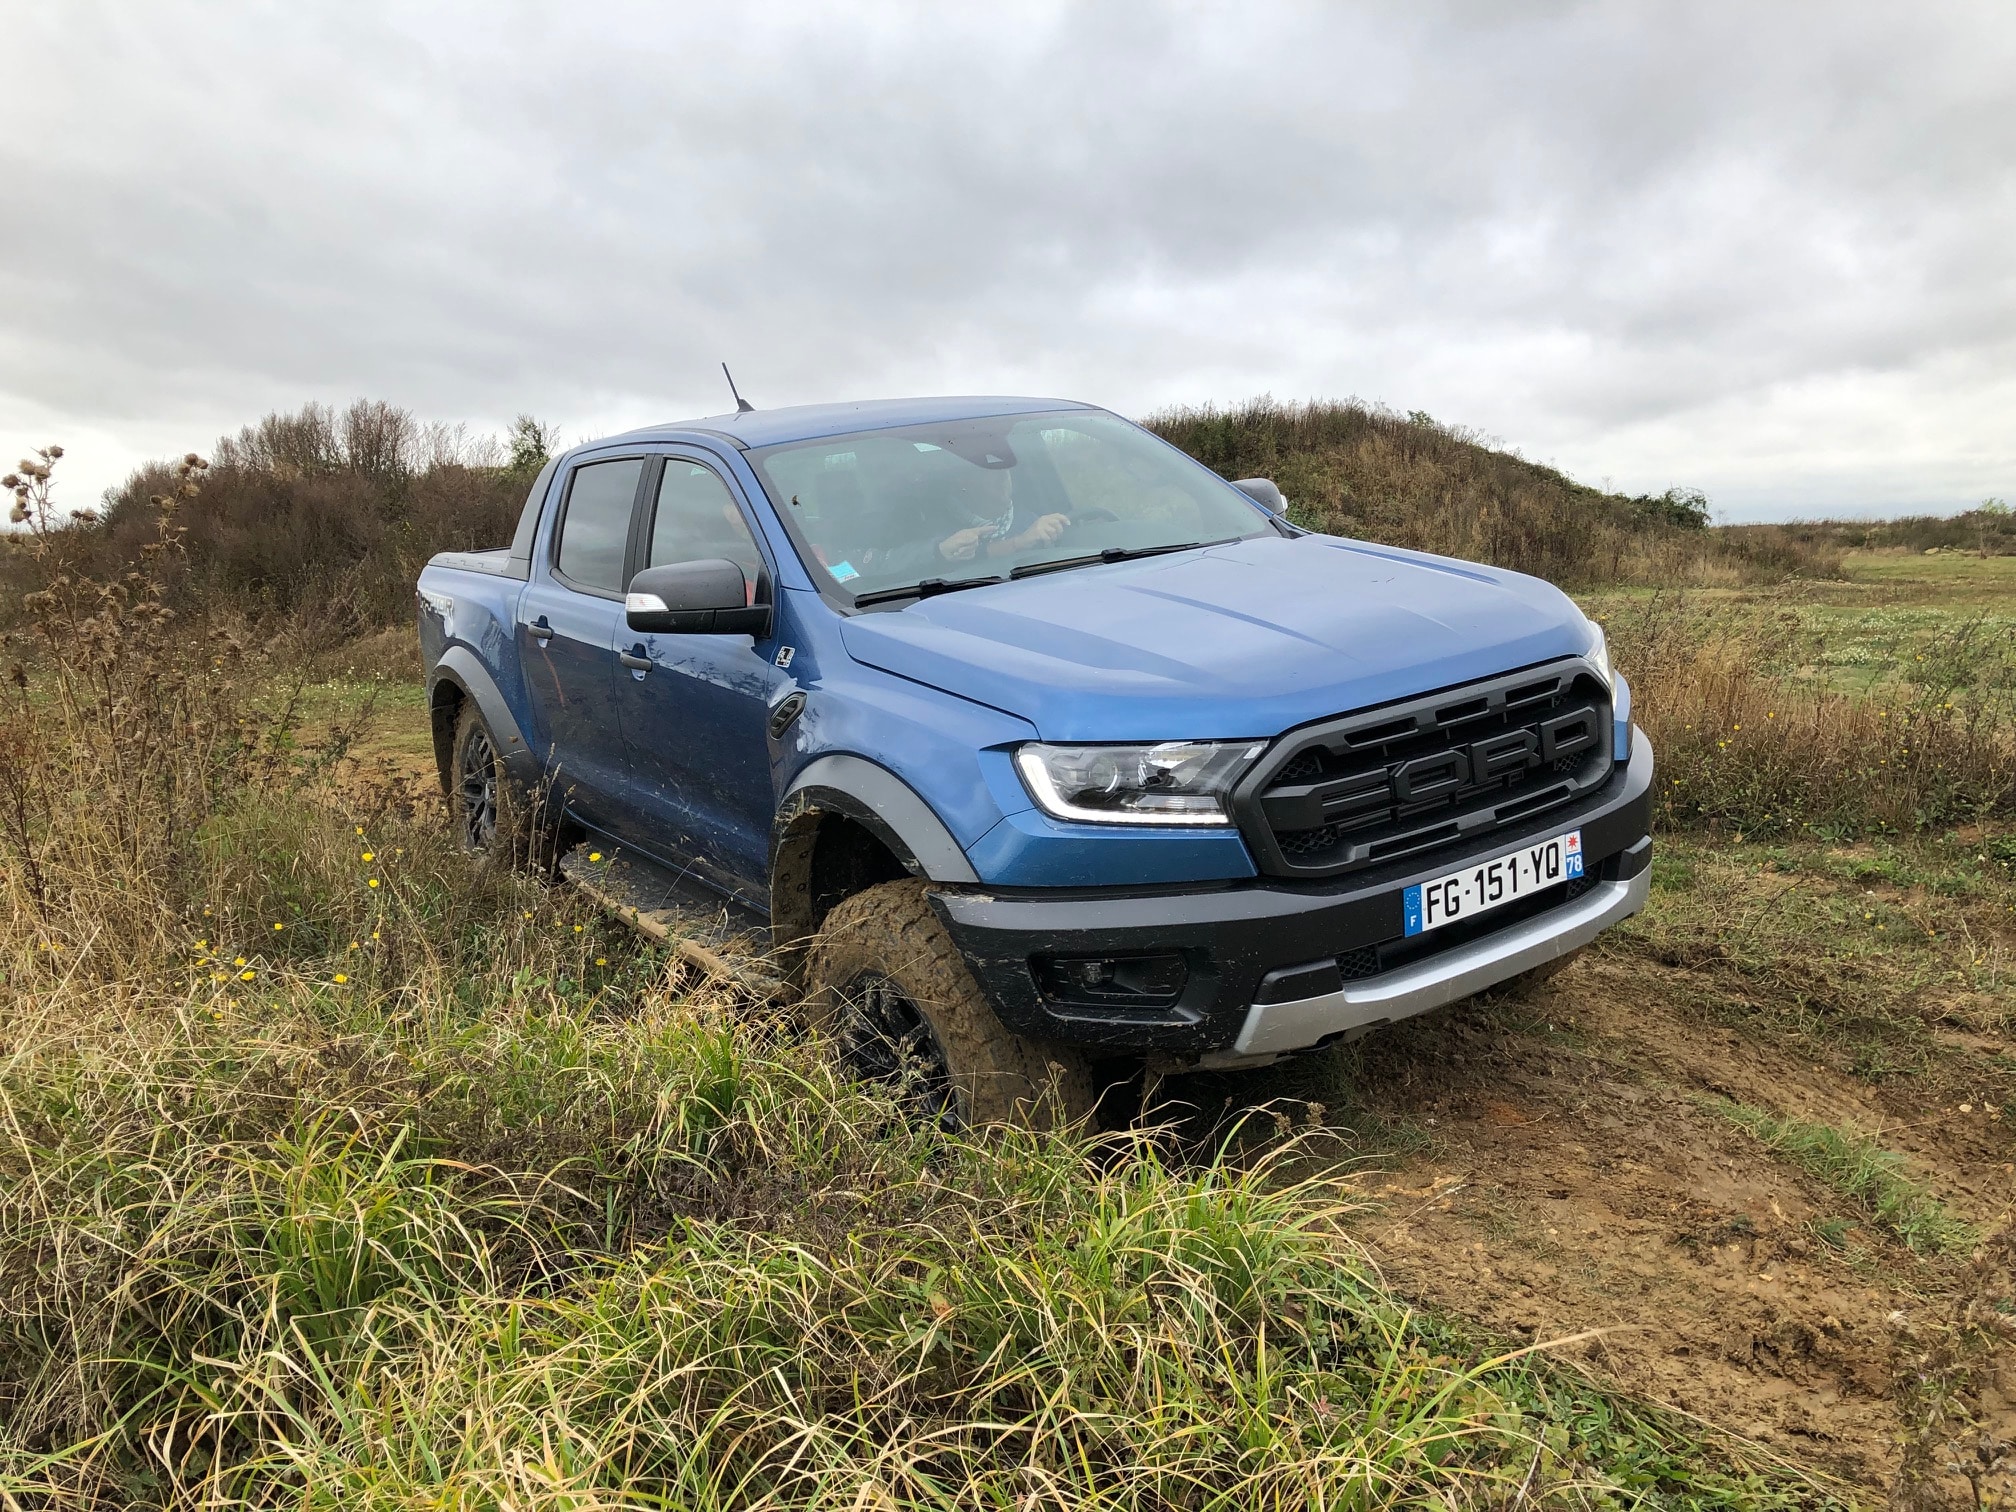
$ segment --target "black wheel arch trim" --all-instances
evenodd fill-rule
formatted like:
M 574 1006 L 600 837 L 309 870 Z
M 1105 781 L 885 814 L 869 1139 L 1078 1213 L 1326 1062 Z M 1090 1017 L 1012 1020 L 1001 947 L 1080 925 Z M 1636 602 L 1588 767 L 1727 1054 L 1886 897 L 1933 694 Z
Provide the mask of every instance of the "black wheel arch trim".
M 439 778 L 444 794 L 451 793 L 454 730 L 462 698 L 473 699 L 510 774 L 529 790 L 536 785 L 540 771 L 538 762 L 490 673 L 469 647 L 448 647 L 428 676 L 429 714 Z M 444 696 L 445 687 L 457 690 L 454 696 Z
M 962 847 L 924 799 L 897 775 L 869 759 L 836 752 L 815 759 L 796 776 L 784 794 L 773 821 L 770 850 L 772 940 L 780 946 L 789 946 L 811 934 L 815 922 L 810 891 L 812 843 L 822 816 L 834 813 L 859 823 L 887 847 L 909 874 L 930 882 L 974 886 L 979 880 Z

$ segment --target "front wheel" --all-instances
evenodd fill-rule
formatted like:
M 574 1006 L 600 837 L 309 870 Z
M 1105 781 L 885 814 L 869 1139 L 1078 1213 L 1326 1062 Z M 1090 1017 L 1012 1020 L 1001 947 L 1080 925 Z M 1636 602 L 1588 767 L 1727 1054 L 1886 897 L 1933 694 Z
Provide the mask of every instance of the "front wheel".
M 890 1087 L 912 1111 L 946 1127 L 970 1127 L 1002 1123 L 1061 1128 L 1089 1117 L 1096 1099 L 1091 1069 L 1075 1049 L 1015 1036 L 1002 1026 L 934 912 L 919 881 L 897 881 L 868 888 L 835 906 L 807 957 L 806 1017 L 825 1034 L 844 1069 L 857 1078 Z

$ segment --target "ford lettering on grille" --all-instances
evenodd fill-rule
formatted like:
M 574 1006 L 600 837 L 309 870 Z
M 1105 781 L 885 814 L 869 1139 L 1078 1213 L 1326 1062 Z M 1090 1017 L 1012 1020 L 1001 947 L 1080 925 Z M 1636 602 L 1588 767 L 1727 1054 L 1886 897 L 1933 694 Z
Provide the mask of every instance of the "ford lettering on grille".
M 1578 658 L 1311 726 L 1282 738 L 1241 785 L 1234 806 L 1264 870 L 1277 875 L 1331 876 L 1502 828 L 1562 804 L 1606 779 L 1611 765 L 1611 713 L 1608 687 Z

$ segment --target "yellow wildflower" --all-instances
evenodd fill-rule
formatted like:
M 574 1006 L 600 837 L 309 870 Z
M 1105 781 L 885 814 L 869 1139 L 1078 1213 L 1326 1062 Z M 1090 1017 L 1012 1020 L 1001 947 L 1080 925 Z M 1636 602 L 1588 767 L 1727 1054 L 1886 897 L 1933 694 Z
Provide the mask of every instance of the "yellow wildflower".
M 346 984 L 349 980 L 347 974 L 339 972 L 334 974 L 333 980 L 338 984 Z
M 374 877 L 368 880 L 367 887 L 375 889 L 380 886 L 380 879 Z
M 254 979 L 256 974 L 253 970 L 248 969 L 240 972 L 240 979 L 246 981 L 250 981 Z

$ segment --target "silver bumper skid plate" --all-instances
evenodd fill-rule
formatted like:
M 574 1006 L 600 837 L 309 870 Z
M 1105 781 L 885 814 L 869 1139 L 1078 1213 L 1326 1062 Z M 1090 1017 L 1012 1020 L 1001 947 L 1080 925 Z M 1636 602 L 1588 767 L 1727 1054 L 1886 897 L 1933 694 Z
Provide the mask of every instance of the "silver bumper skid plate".
M 1278 1055 L 1307 1048 L 1341 1032 L 1403 1019 L 1474 994 L 1585 945 L 1612 925 L 1644 908 L 1649 891 L 1649 868 L 1627 880 L 1601 883 L 1576 899 L 1506 929 L 1379 976 L 1349 983 L 1340 991 L 1309 998 L 1252 1005 L 1230 1053 L 1206 1058 L 1226 1062 Z

